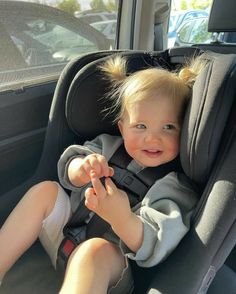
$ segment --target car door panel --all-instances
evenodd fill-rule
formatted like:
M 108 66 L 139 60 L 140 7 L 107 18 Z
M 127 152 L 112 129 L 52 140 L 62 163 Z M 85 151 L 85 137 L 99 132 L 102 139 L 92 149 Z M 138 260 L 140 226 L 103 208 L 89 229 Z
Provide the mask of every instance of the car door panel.
M 56 83 L 55 81 L 50 83 L 24 88 L 20 90 L 3 92 L 0 96 L 0 163 L 0 193 L 1 195 L 19 185 L 33 174 L 36 168 L 41 155 L 51 102 Z

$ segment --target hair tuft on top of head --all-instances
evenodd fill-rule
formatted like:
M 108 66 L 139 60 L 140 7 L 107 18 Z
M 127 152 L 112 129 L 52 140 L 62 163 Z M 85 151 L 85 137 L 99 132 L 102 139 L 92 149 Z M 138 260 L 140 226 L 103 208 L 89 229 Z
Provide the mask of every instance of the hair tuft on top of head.
M 186 85 L 192 88 L 193 85 L 197 77 L 206 65 L 208 62 L 208 60 L 203 60 L 199 55 L 196 59 L 196 57 L 191 59 L 180 71 L 178 75 L 180 79 L 182 79 Z
M 107 76 L 110 81 L 116 85 L 117 84 L 119 84 L 123 82 L 127 76 L 127 63 L 126 59 L 121 57 L 120 55 L 117 55 L 113 58 L 109 58 L 106 62 L 99 66 L 100 70 Z

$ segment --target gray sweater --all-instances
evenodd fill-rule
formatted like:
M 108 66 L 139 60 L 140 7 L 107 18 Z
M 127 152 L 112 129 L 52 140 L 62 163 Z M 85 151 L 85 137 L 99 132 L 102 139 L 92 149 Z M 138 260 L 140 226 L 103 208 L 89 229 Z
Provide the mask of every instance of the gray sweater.
M 140 204 L 135 207 L 134 211 L 142 220 L 144 227 L 144 236 L 142 244 L 139 250 L 135 253 L 131 252 L 129 248 L 120 240 L 120 246 L 124 254 L 131 259 L 135 260 L 139 266 L 146 267 L 150 267 L 156 265 L 168 256 L 174 249 L 188 231 L 190 226 L 190 218 L 193 211 L 198 200 L 198 196 L 186 176 L 183 174 L 172 172 L 161 179 L 157 180 L 149 190 Z M 92 141 L 86 141 L 84 145 L 73 145 L 67 148 L 62 155 L 58 163 L 58 173 L 61 184 L 66 188 L 71 190 L 71 203 L 72 211 L 75 211 L 83 197 L 86 186 L 79 188 L 72 185 L 68 179 L 67 170 L 69 164 L 72 159 L 78 156 L 85 156 L 94 153 L 98 153 L 104 155 L 108 161 L 123 141 L 121 137 L 102 134 L 97 137 Z M 129 164 L 128 169 L 138 173 L 142 168 L 134 160 Z

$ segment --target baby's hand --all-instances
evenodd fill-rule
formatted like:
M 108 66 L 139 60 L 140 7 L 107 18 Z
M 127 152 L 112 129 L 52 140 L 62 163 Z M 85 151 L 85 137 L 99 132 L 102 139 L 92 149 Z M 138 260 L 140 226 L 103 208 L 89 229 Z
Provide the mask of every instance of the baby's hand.
M 113 168 L 109 167 L 107 161 L 105 157 L 99 154 L 92 154 L 82 158 L 83 157 L 78 157 L 72 160 L 69 166 L 68 171 L 68 176 L 72 184 L 79 187 L 84 185 L 90 182 L 91 180 L 90 174 L 92 170 L 96 172 L 96 174 L 99 178 L 102 177 L 109 177 L 113 175 L 114 173 Z
M 131 210 L 127 194 L 123 191 L 117 188 L 113 181 L 109 178 L 105 178 L 105 185 L 103 185 L 101 181 L 97 175 L 95 171 L 91 171 L 91 179 L 93 187 L 89 188 L 85 191 L 85 204 L 89 209 L 93 211 L 113 226 L 119 224 L 122 219 L 126 219 L 131 213 Z
M 99 178 L 102 177 L 109 177 L 113 175 L 114 173 L 113 168 L 109 167 L 106 159 L 103 155 L 97 154 L 93 154 L 86 156 L 83 160 L 80 168 L 82 171 L 82 172 L 86 174 L 89 178 L 90 180 L 91 171 L 94 171 Z

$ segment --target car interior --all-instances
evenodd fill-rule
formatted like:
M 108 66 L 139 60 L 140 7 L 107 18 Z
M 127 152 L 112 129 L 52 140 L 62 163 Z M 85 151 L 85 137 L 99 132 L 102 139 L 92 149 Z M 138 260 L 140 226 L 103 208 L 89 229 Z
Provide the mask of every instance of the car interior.
M 13 126 L 6 129 L 0 125 L 2 167 L 0 171 L 1 211 L 1 224 L 25 192 L 33 185 L 44 180 L 58 180 L 57 171 L 57 162 L 64 149 L 71 144 L 80 144 L 102 133 L 117 134 L 118 130 L 114 127 L 112 115 L 104 118 L 101 113 L 104 107 L 109 107 L 109 102 L 102 99 L 109 90 L 109 82 L 102 78 L 98 66 L 112 55 L 119 54 L 126 56 L 128 63 L 128 71 L 132 72 L 149 67 L 158 67 L 176 71 L 187 59 L 200 54 L 208 63 L 196 80 L 184 120 L 181 136 L 181 148 L 180 155 L 182 167 L 185 173 L 199 188 L 199 201 L 192 219 L 191 229 L 170 256 L 157 266 L 150 268 L 140 268 L 132 261 L 135 285 L 134 294 L 155 294 L 159 293 L 172 294 L 201 294 L 205 293 L 216 294 L 224 293 L 236 294 L 236 156 L 236 126 L 235 122 L 236 108 L 236 45 L 223 43 L 217 40 L 209 44 L 199 44 L 188 47 L 164 49 L 162 44 L 155 42 L 155 50 L 107 50 L 86 54 L 72 60 L 64 68 L 57 82 L 49 83 L 45 94 L 41 84 L 27 92 L 29 103 L 37 90 L 42 93 L 38 103 L 38 107 L 33 113 L 30 109 L 24 110 L 20 103 L 14 111 L 16 115 L 27 111 L 36 125 L 40 110 L 50 106 L 50 112 L 45 112 L 35 134 L 33 143 L 22 136 L 17 150 L 14 151 L 15 142 L 8 139 L 10 129 L 12 137 L 19 127 L 30 132 L 36 127 L 24 122 L 22 126 L 11 120 L 8 106 L 1 102 L 0 116 L 2 120 Z M 6 276 L 0 289 L 0 293 L 58 293 L 63 279 L 62 273 L 55 271 L 39 241 L 38 241 L 20 258 Z M 213 0 L 208 26 L 208 31 L 216 33 L 236 32 L 236 22 L 234 12 L 235 4 L 233 0 Z M 16 92 L 3 92 L 13 101 L 25 94 L 23 88 Z M 13 150 L 18 165 L 14 165 L 14 157 L 9 160 L 7 156 L 9 145 Z M 24 166 L 25 155 L 31 156 L 30 166 Z M 162 35 L 161 24 L 155 31 L 157 35 Z M 41 150 L 40 156 L 35 157 L 34 150 Z M 45 139 L 43 126 L 46 122 L 47 125 Z M 12 171 L 10 179 L 6 174 L 6 170 Z M 52 103 L 49 98 L 53 95 Z

